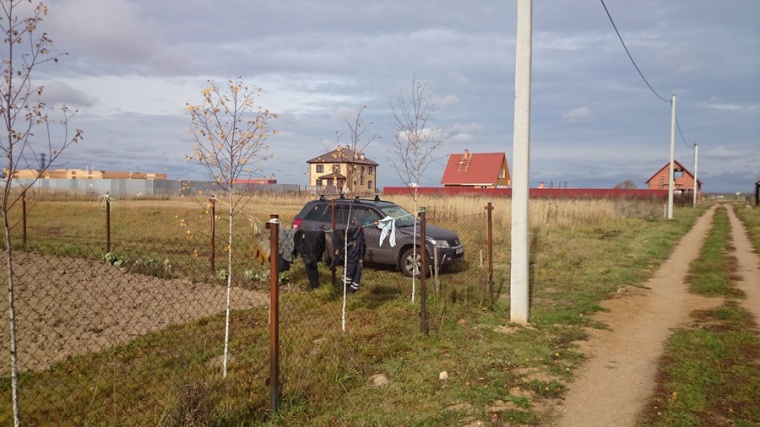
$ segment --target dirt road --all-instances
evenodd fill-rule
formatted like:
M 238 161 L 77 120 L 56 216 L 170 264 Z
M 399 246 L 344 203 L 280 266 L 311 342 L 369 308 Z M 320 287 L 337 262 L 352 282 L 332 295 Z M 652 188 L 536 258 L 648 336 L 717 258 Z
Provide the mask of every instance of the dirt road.
M 569 385 L 568 393 L 559 411 L 561 415 L 555 425 L 563 427 L 616 426 L 633 426 L 638 413 L 654 390 L 659 358 L 672 329 L 687 322 L 693 310 L 713 308 L 723 304 L 723 298 L 707 298 L 690 294 L 685 279 L 690 262 L 698 256 L 699 250 L 710 228 L 715 206 L 697 221 L 692 229 L 678 244 L 670 257 L 660 268 L 647 285 L 649 289 L 628 290 L 620 297 L 607 301 L 603 304 L 610 312 L 599 313 L 594 317 L 609 326 L 609 330 L 591 330 L 589 341 L 583 342 L 582 349 L 589 359 L 579 370 L 575 381 Z M 760 259 L 752 250 L 746 231 L 729 206 L 731 231 L 738 261 L 738 272 L 743 278 L 737 285 L 748 294 L 741 305 L 760 320 Z

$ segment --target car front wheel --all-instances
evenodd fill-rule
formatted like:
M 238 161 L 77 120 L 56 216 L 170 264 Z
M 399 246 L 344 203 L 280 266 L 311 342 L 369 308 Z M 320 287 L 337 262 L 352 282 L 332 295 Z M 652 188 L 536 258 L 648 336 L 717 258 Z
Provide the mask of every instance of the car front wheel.
M 419 272 L 421 268 L 421 256 L 419 248 L 416 249 L 412 248 L 408 248 L 402 255 L 401 259 L 400 266 L 405 276 L 410 277 L 419 277 Z M 430 261 L 428 261 L 429 266 Z

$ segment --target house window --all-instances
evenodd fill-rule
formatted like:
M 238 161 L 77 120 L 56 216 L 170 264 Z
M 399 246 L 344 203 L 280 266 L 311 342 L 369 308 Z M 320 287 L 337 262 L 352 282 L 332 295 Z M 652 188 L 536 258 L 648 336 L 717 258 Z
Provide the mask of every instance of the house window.
M 367 186 L 367 188 L 371 190 L 373 189 L 372 185 L 372 181 L 370 180 L 369 179 Z
M 500 179 L 504 179 L 506 176 L 506 171 L 505 169 L 501 169 L 499 173 L 499 177 Z
M 317 179 L 316 182 L 316 186 L 318 187 L 322 187 L 323 185 L 322 181 L 321 179 Z
M 320 164 L 316 165 L 316 173 L 324 173 L 324 165 Z
M 373 167 L 369 166 L 371 167 L 368 167 L 368 175 L 372 175 L 373 173 Z
M 341 165 L 339 164 L 334 164 L 333 167 L 333 172 L 336 173 L 340 173 L 341 169 Z

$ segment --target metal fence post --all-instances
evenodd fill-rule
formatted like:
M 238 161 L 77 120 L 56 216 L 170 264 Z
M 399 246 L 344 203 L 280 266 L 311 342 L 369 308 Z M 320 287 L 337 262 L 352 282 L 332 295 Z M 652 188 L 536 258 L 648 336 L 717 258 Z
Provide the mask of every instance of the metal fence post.
M 421 313 L 420 315 L 421 319 L 421 329 L 423 334 L 428 335 L 427 309 L 426 305 L 427 293 L 425 278 L 427 272 L 426 251 L 426 207 L 421 207 L 419 212 L 420 220 L 421 247 L 420 248 L 420 269 L 419 273 L 420 283 Z
M 489 300 L 493 300 L 493 245 L 492 222 L 492 216 L 493 206 L 491 202 L 489 202 L 485 208 L 487 212 L 487 242 L 488 264 L 488 279 L 487 283 Z
M 22 211 L 23 235 L 22 239 L 24 250 L 27 246 L 27 212 L 26 193 L 25 189 L 22 193 Z
M 211 212 L 210 215 L 210 228 L 211 226 L 210 235 L 210 254 L 209 256 L 211 272 L 215 273 L 215 224 L 215 213 L 216 197 L 209 198 Z
M 335 231 L 336 227 L 336 216 L 335 209 L 336 205 L 335 200 L 332 200 L 330 205 L 331 215 L 331 229 L 333 232 L 333 234 L 326 234 L 326 238 L 333 235 Z M 331 268 L 331 281 L 333 288 L 336 284 L 336 272 L 337 268 Z M 332 247 L 332 253 L 330 254 L 330 258 L 335 255 L 336 248 Z M 335 240 L 330 237 L 332 243 Z M 327 244 L 324 246 L 329 247 Z
M 278 246 L 279 240 L 279 227 L 280 221 L 277 215 L 270 215 L 270 219 L 266 226 L 270 231 L 270 253 L 269 257 L 270 265 L 270 372 L 269 380 L 270 392 L 270 400 L 272 413 L 276 413 L 279 407 L 280 397 L 279 370 L 279 279 L 278 262 L 279 250 Z
M 110 198 L 108 193 L 105 198 L 106 216 L 106 253 L 111 253 L 111 224 L 110 213 L 111 209 L 110 202 Z

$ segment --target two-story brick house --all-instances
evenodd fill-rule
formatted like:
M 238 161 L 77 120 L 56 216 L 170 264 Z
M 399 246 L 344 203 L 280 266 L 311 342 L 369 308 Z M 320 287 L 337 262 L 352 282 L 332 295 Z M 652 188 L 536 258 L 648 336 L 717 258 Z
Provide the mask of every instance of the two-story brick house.
M 356 153 L 347 147 L 339 146 L 336 149 L 307 161 L 309 168 L 309 187 L 314 188 L 321 192 L 330 192 L 375 193 L 377 188 L 377 163 L 368 158 L 362 153 Z

